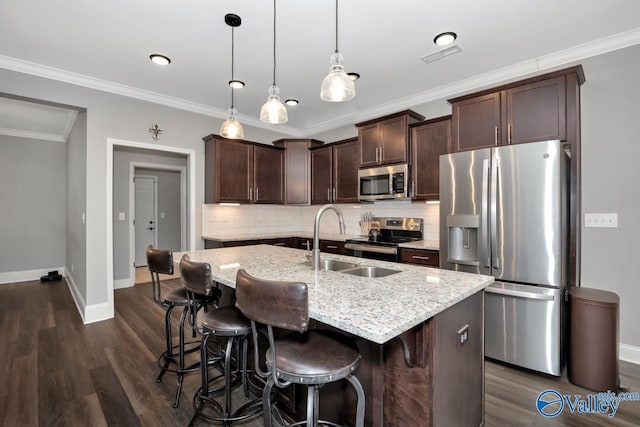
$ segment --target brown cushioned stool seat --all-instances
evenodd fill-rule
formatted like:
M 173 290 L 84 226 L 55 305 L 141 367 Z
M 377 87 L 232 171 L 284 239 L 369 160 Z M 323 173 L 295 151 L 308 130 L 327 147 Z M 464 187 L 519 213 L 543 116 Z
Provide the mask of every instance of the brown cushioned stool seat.
M 254 348 L 258 349 L 259 329 L 266 329 L 270 347 L 265 354 L 267 373 L 261 369 L 257 351 L 254 352 L 255 372 L 267 379 L 263 392 L 263 421 L 265 427 L 271 427 L 274 413 L 281 422 L 280 412 L 272 404 L 272 389 L 274 385 L 280 388 L 287 387 L 294 383 L 307 385 L 307 419 L 289 425 L 305 425 L 310 426 L 325 425 L 338 426 L 333 422 L 319 419 L 319 391 L 321 386 L 344 379 L 352 384 L 357 396 L 356 418 L 355 423 L 356 427 L 364 427 L 365 397 L 362 385 L 353 373 L 358 367 L 361 357 L 355 343 L 340 334 L 323 330 L 307 330 L 309 325 L 308 286 L 299 282 L 272 281 L 256 278 L 240 268 L 236 278 L 236 305 L 251 321 Z M 293 331 L 276 339 L 274 329 Z
M 193 324 L 195 331 L 202 335 L 201 350 L 201 386 L 194 395 L 193 403 L 195 412 L 189 423 L 191 427 L 197 418 L 201 417 L 210 422 L 219 422 L 225 425 L 252 417 L 261 411 L 261 399 L 249 400 L 237 409 L 232 411 L 231 393 L 234 386 L 241 381 L 246 400 L 250 398 L 247 366 L 248 338 L 251 333 L 251 323 L 235 306 L 226 306 L 202 313 L 199 325 Z M 194 307 L 196 295 L 207 295 L 211 290 L 212 282 L 209 264 L 190 261 L 188 256 L 184 255 L 180 263 L 181 274 L 188 296 Z M 210 337 L 227 339 L 225 349 L 218 352 L 210 352 L 208 344 Z M 209 368 L 216 366 L 222 369 L 223 374 L 209 379 Z M 212 396 L 221 391 L 224 391 L 224 407 Z M 210 386 L 221 378 L 224 378 L 223 385 L 215 388 Z M 232 356 L 235 346 L 236 352 L 236 370 L 232 365 Z

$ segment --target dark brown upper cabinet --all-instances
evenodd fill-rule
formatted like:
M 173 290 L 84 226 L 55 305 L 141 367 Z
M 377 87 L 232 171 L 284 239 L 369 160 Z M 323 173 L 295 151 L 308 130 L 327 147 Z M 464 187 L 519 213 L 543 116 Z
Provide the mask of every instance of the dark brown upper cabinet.
M 210 135 L 204 138 L 205 144 L 205 203 L 245 203 L 282 204 L 284 200 L 284 149 L 276 147 L 272 147 L 243 140 L 228 139 L 215 135 Z
M 312 204 L 337 203 L 358 203 L 358 177 L 359 155 L 358 138 L 351 138 L 317 148 L 310 149 L 311 159 L 311 170 Z
M 446 116 L 411 125 L 411 148 L 412 200 L 439 200 L 439 161 L 440 155 L 451 153 L 451 116 Z
M 311 153 L 308 148 L 322 146 L 324 142 L 312 139 L 282 139 L 272 142 L 276 146 L 285 148 L 284 173 L 284 203 L 290 205 L 307 205 L 311 203 Z
M 567 97 L 573 96 L 567 92 L 567 73 L 576 74 L 577 67 L 547 74 L 498 88 L 449 100 L 452 105 L 453 142 L 455 151 L 463 151 L 490 147 L 555 139 L 567 141 L 567 121 L 576 115 L 576 111 L 567 111 Z M 580 67 L 579 75 L 583 75 Z
M 358 128 L 358 141 L 360 148 L 360 167 L 366 167 L 380 165 L 408 162 L 409 154 L 409 125 L 424 120 L 423 116 L 411 110 L 406 110 L 401 112 L 379 118 L 356 124 Z

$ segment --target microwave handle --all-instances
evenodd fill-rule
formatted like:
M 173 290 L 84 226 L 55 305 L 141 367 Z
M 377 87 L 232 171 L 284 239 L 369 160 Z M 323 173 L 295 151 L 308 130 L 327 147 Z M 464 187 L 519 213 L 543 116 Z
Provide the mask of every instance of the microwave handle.
M 396 186 L 397 174 L 395 173 L 391 173 L 391 178 L 389 181 L 390 186 L 389 191 L 389 195 L 392 195 L 392 197 L 395 193 Z

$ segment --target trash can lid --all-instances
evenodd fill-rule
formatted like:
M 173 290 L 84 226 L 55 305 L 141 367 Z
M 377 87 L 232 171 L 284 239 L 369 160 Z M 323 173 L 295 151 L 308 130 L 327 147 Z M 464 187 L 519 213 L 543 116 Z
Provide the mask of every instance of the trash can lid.
M 599 289 L 580 287 L 571 287 L 569 290 L 569 298 L 571 299 L 578 300 L 583 303 L 589 303 L 603 305 L 619 305 L 619 297 L 616 293 Z

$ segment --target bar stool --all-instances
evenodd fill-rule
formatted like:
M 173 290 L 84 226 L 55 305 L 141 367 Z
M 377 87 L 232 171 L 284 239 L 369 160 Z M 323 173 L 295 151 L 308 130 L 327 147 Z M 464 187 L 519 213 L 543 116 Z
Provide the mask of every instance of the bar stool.
M 249 399 L 247 361 L 248 345 L 251 328 L 249 320 L 235 306 L 226 306 L 203 313 L 198 326 L 196 314 L 191 316 L 193 329 L 202 336 L 201 348 L 201 386 L 194 395 L 193 403 L 195 412 L 189 423 L 192 427 L 197 418 L 201 417 L 211 422 L 220 422 L 226 426 L 234 422 L 244 420 L 258 414 L 262 410 L 261 399 L 250 400 L 232 412 L 231 399 L 232 388 L 240 381 L 242 382 L 245 399 Z M 208 296 L 214 288 L 211 276 L 211 268 L 208 263 L 192 262 L 186 254 L 180 260 L 180 269 L 187 295 L 192 307 L 197 307 L 197 296 Z M 225 349 L 218 352 L 209 352 L 208 345 L 210 337 L 226 339 Z M 208 373 L 209 368 L 215 365 L 222 367 L 223 375 L 210 379 Z M 224 407 L 210 396 L 224 389 Z M 225 379 L 223 385 L 214 389 L 210 389 L 210 384 L 222 377 Z M 236 363 L 239 367 L 234 370 L 232 366 L 232 355 L 235 346 L 236 352 Z
M 151 274 L 153 297 L 156 303 L 166 308 L 165 319 L 165 330 L 166 350 L 158 357 L 158 365 L 161 370 L 155 382 L 160 383 L 165 373 L 169 372 L 177 374 L 177 389 L 173 405 L 174 409 L 178 407 L 181 394 L 184 374 L 200 370 L 199 362 L 189 366 L 185 366 L 185 355 L 199 350 L 199 342 L 185 342 L 184 331 L 185 318 L 189 311 L 189 302 L 186 291 L 183 287 L 171 290 L 162 298 L 160 274 L 173 275 L 174 271 L 173 256 L 172 251 L 156 249 L 149 245 L 146 252 L 148 267 Z M 172 311 L 176 307 L 184 307 L 180 319 L 179 340 L 178 344 L 173 345 L 171 318 Z M 220 295 L 219 290 L 216 295 L 212 295 L 208 301 L 216 303 Z M 205 305 L 205 299 L 201 297 L 198 300 L 198 310 Z M 185 348 L 190 345 L 190 348 Z
M 265 357 L 267 372 L 261 370 L 257 353 L 255 351 L 255 371 L 268 379 L 263 392 L 263 414 L 265 427 L 272 427 L 272 412 L 271 393 L 273 385 L 282 388 L 294 383 L 307 385 L 307 419 L 290 425 L 303 425 L 316 427 L 318 423 L 335 426 L 335 423 L 318 419 L 319 389 L 325 384 L 345 379 L 351 383 L 357 394 L 356 427 L 364 426 L 365 404 L 365 394 L 359 381 L 352 373 L 358 367 L 361 357 L 355 344 L 341 335 L 319 330 L 309 330 L 308 288 L 306 283 L 262 280 L 249 275 L 245 270 L 239 269 L 236 279 L 236 306 L 250 319 L 254 346 L 257 350 L 258 332 L 257 323 L 266 326 L 270 346 Z M 273 327 L 298 332 L 289 334 L 277 339 L 274 338 Z

